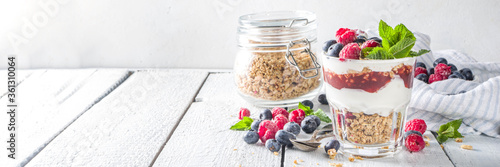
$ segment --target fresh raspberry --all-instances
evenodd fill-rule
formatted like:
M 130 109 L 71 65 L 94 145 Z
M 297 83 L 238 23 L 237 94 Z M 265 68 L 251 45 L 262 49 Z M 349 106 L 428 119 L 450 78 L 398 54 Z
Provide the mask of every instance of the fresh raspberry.
M 438 74 L 432 74 L 429 76 L 428 83 L 430 84 L 434 82 L 443 80 L 443 76 L 442 76 Z
M 340 28 L 336 33 L 336 38 L 337 42 L 343 44 L 343 45 L 347 45 L 349 43 L 354 42 L 352 41 L 356 40 L 356 32 L 347 28 Z
M 361 49 L 357 43 L 351 43 L 344 46 L 344 47 L 341 51 L 339 55 L 339 58 L 342 59 L 359 59 L 361 53 Z
M 428 75 L 427 70 L 425 68 L 421 67 L 417 67 L 416 69 L 415 67 L 414 77 L 415 77 L 420 74 L 424 73 L 424 74 Z
M 361 49 L 363 49 L 367 47 L 375 47 L 380 46 L 380 44 L 374 40 L 369 40 L 365 42 L 361 45 Z
M 426 130 L 427 126 L 424 120 L 420 119 L 415 119 L 408 121 L 405 126 L 405 132 L 412 130 L 418 131 L 422 134 L 424 134 Z
M 245 117 L 249 117 L 250 115 L 250 111 L 246 108 L 240 108 L 239 115 L 239 119 L 242 120 L 244 116 Z
M 446 78 L 448 78 L 449 75 L 451 75 L 451 67 L 445 64 L 441 63 L 439 63 L 434 69 L 435 74 L 438 74 Z
M 301 109 L 297 109 L 293 111 L 292 111 L 289 116 L 289 120 L 290 122 L 294 122 L 300 125 L 301 125 L 302 120 L 305 118 L 305 112 Z
M 284 115 L 287 119 L 289 114 L 285 109 L 278 107 L 276 107 L 272 109 L 272 114 L 273 118 L 280 114 Z
M 275 134 L 278 130 L 278 128 L 275 123 L 269 120 L 264 120 L 260 123 L 258 132 L 260 140 L 264 143 L 269 139 L 273 139 L 275 138 Z
M 277 116 L 273 118 L 273 122 L 277 125 L 278 129 L 278 130 L 282 130 L 285 124 L 289 122 L 287 118 L 284 115 L 281 114 L 277 115 Z
M 411 152 L 417 152 L 425 148 L 425 143 L 422 137 L 423 136 L 421 136 L 417 134 L 411 134 L 406 137 L 405 144 L 406 148 Z

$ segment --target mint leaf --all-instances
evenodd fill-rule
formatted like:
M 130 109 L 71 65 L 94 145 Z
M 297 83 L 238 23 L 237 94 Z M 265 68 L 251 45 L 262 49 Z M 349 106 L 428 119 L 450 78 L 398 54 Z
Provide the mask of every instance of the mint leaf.
M 392 55 L 383 48 L 379 47 L 375 47 L 365 58 L 370 59 L 386 59 L 395 58 Z
M 428 50 L 422 49 L 417 52 L 411 51 L 410 50 L 409 56 L 411 57 L 415 57 L 431 52 Z
M 254 120 L 248 117 L 243 117 L 243 119 L 239 121 L 239 122 L 229 128 L 232 130 L 239 130 L 243 131 L 245 130 L 249 130 L 251 129 L 251 125 L 253 121 Z
M 406 26 L 402 24 L 397 25 L 394 29 L 394 31 L 399 33 L 398 40 L 398 41 L 403 39 L 406 38 L 410 38 L 414 40 L 416 40 L 416 38 L 415 38 L 413 33 L 409 30 L 408 30 Z
M 286 112 L 290 113 L 295 110 L 297 110 L 293 108 L 291 109 L 290 109 Z
M 379 34 L 382 39 L 383 39 L 383 44 L 385 40 L 388 43 L 386 44 L 392 45 L 393 43 L 393 41 L 391 41 L 391 36 L 392 36 L 394 31 L 392 27 L 391 27 L 386 23 L 382 20 L 380 20 L 379 25 Z
M 449 126 L 448 129 L 447 129 L 440 134 L 443 135 L 449 138 L 453 138 L 454 136 L 454 134 L 455 130 L 453 126 Z
M 367 48 L 363 48 L 361 52 L 362 53 L 362 57 L 366 57 L 369 53 L 370 52 L 375 48 L 373 47 L 365 47 Z
M 439 143 L 442 143 L 444 142 L 449 138 L 443 135 L 438 135 L 438 137 L 436 138 Z
M 313 110 L 308 106 L 303 105 L 300 101 L 298 105 L 298 108 L 303 110 L 305 112 L 306 116 L 308 116 L 312 114 L 313 112 Z
M 408 37 L 401 40 L 394 45 L 395 46 L 390 47 L 389 52 L 390 53 L 396 58 L 402 58 L 406 57 L 411 50 L 411 49 L 415 44 L 416 40 L 409 37 Z
M 318 110 L 311 114 L 316 116 L 322 121 L 328 123 L 329 123 L 333 121 L 326 115 L 322 109 L 318 109 Z

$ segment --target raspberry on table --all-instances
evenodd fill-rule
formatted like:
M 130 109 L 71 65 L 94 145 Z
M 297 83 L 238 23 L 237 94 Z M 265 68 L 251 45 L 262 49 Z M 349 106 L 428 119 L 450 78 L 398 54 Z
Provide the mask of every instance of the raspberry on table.
M 369 40 L 365 42 L 361 45 L 361 49 L 363 49 L 369 47 L 375 47 L 380 46 L 380 44 L 374 40 Z
M 415 77 L 420 74 L 424 74 L 428 75 L 427 70 L 425 68 L 421 67 L 417 67 L 416 69 L 415 67 L 414 77 Z
M 423 149 L 424 149 L 426 144 L 421 135 L 415 134 L 411 134 L 407 136 L 405 140 L 405 145 L 407 149 L 411 152 L 417 152 Z
M 429 76 L 428 83 L 430 84 L 434 82 L 443 80 L 444 79 L 443 76 L 436 74 L 432 74 Z
M 284 115 L 287 119 L 289 114 L 286 109 L 278 107 L 276 107 L 272 109 L 272 116 L 274 120 L 274 116 L 275 117 L 280 114 Z
M 344 59 L 359 59 L 359 58 L 361 54 L 361 49 L 357 43 L 350 43 L 346 45 L 345 46 L 341 51 L 339 54 L 339 58 Z
M 336 38 L 337 42 L 343 44 L 343 45 L 347 45 L 347 44 L 352 42 L 356 40 L 356 32 L 350 29 L 346 28 L 340 28 L 336 33 Z
M 424 134 L 426 130 L 427 126 L 424 120 L 420 119 L 415 119 L 408 121 L 405 126 L 405 132 L 412 130 L 420 132 L 422 134 Z
M 301 125 L 302 120 L 305 118 L 305 112 L 301 109 L 297 109 L 293 111 L 292 111 L 289 116 L 289 120 L 290 122 L 294 122 L 300 125 Z
M 250 115 L 250 111 L 246 108 L 240 108 L 239 113 L 239 119 L 242 120 L 244 116 L 245 117 L 249 117 Z
M 278 129 L 277 125 L 273 122 L 269 120 L 264 120 L 260 123 L 258 132 L 259 134 L 260 140 L 264 143 L 269 139 L 273 139 L 275 138 L 275 134 L 278 130 Z
M 451 73 L 451 67 L 445 64 L 441 63 L 439 63 L 439 65 L 438 63 L 434 69 L 434 73 L 437 74 L 438 74 L 446 78 L 448 78 L 448 77 Z
M 273 119 L 273 121 L 277 126 L 279 130 L 282 130 L 285 124 L 289 122 L 287 118 L 284 115 L 280 114 L 276 116 Z

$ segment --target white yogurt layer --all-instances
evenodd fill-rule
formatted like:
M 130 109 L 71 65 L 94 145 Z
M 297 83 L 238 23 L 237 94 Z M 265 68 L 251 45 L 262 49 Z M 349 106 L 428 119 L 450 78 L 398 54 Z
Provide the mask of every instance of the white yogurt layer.
M 370 93 L 360 89 L 353 89 L 347 88 L 337 89 L 333 87 L 329 84 L 325 84 L 326 86 L 326 92 L 328 101 L 333 104 L 337 107 L 346 109 L 350 112 L 358 113 L 362 112 L 366 114 L 371 115 L 376 113 L 382 116 L 389 116 L 392 112 L 397 111 L 404 111 L 404 110 L 410 101 L 411 95 L 411 89 L 405 87 L 404 82 L 398 75 L 395 75 L 394 79 L 390 81 L 387 85 L 374 93 Z

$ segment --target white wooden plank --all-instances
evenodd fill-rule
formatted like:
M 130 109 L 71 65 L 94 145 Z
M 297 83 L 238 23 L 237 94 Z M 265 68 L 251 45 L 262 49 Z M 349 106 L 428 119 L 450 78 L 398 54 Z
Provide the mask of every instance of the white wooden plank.
M 17 133 L 17 151 L 16 160 L 6 159 L 6 155 L 1 157 L 5 159 L 0 162 L 6 166 L 22 166 L 30 160 L 41 150 L 55 137 L 84 112 L 103 96 L 113 89 L 122 80 L 126 78 L 129 72 L 126 70 L 115 70 L 97 71 L 94 69 L 87 69 L 85 70 L 49 70 L 39 75 L 33 74 L 17 87 L 18 95 L 17 122 L 18 126 Z M 6 125 L 7 117 L 2 117 L 0 124 Z M 5 129 L 2 134 L 2 139 L 7 136 L 3 134 L 8 132 Z M 6 95 L 2 100 L 3 103 L 6 99 Z
M 143 71 L 134 73 L 121 85 L 75 121 L 60 134 L 31 161 L 26 166 L 147 166 L 151 163 L 172 130 L 193 99 L 196 93 L 208 74 L 208 72 L 183 70 L 163 70 L 161 71 Z
M 16 76 L 15 76 L 17 81 L 16 84 L 16 86 L 20 84 L 21 83 L 32 74 L 39 75 L 43 74 L 46 70 L 18 70 L 16 71 L 15 72 Z M 7 70 L 0 70 L 0 74 L 2 74 L 2 78 L 1 76 L 0 79 L 2 82 L 0 82 L 0 98 L 7 94 L 7 72 L 8 74 Z
M 476 167 L 483 166 L 498 166 L 500 163 L 500 139 L 496 138 L 489 137 L 481 135 L 466 135 L 463 139 L 462 143 L 455 142 L 454 140 L 450 139 L 447 142 L 443 143 L 444 149 L 455 166 L 459 167 L 463 167 L 476 166 Z M 464 145 L 471 145 L 473 148 L 473 150 L 464 150 L 459 146 Z
M 281 163 L 281 151 L 278 156 L 267 150 L 260 141 L 256 144 L 250 145 L 244 142 L 242 137 L 247 132 L 241 131 L 233 131 L 228 129 L 235 123 L 238 122 L 238 112 L 240 107 L 247 107 L 251 112 L 251 118 L 257 118 L 262 109 L 249 105 L 242 105 L 242 103 L 215 101 L 207 101 L 193 103 L 157 159 L 154 164 L 155 167 L 170 166 L 261 166 L 279 166 Z M 211 78 L 213 74 L 211 74 L 207 82 L 213 81 Z M 229 99 L 237 97 L 225 95 Z

